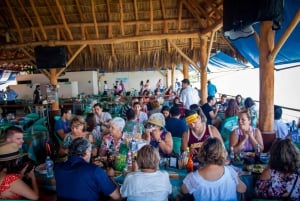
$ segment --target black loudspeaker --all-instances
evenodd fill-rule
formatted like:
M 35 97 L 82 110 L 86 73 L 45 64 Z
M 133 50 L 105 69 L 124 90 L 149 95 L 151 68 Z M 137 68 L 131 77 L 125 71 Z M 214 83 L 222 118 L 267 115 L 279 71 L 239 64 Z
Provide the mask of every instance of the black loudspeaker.
M 60 68 L 62 68 L 66 67 L 67 59 L 66 47 L 64 46 L 52 46 L 54 47 L 46 46 L 38 46 L 34 48 L 34 49 L 36 60 L 36 64 L 38 69 Z

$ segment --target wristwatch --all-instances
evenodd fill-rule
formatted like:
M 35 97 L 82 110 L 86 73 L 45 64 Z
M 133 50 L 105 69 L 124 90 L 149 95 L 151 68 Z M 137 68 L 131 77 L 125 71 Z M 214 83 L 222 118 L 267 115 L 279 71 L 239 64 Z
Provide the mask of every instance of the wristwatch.
M 162 139 L 160 139 L 158 140 L 157 141 L 158 144 L 162 142 Z

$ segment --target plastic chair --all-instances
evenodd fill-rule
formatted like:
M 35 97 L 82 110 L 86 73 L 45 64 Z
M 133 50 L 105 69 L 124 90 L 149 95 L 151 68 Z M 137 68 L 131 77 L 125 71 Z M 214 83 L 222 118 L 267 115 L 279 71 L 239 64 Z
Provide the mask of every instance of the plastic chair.
M 39 119 L 32 124 L 35 125 L 45 125 L 45 123 L 47 120 L 47 118 L 45 117 L 43 117 Z
M 229 117 L 223 120 L 223 122 L 221 128 L 221 135 L 223 139 L 226 150 L 229 150 L 229 142 L 231 133 L 234 129 L 238 127 L 238 116 L 232 116 L 234 117 Z
M 25 115 L 26 118 L 30 118 L 35 120 L 39 118 L 39 114 L 35 113 L 30 113 Z
M 173 141 L 173 152 L 177 154 L 180 154 L 181 152 L 180 147 L 181 149 L 181 144 L 182 138 L 178 137 L 172 137 Z
M 47 132 L 48 132 L 48 128 L 46 126 L 38 124 L 33 124 L 33 125 L 29 127 L 24 131 L 30 133 L 32 131 L 36 132 L 39 131 L 44 132 L 42 131 Z

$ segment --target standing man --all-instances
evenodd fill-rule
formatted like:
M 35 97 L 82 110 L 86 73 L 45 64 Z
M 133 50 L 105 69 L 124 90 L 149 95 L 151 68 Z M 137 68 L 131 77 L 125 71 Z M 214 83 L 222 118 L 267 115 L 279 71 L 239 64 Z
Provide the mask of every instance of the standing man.
M 33 97 L 33 103 L 35 104 L 39 104 L 40 102 L 40 85 L 36 85 L 36 89 L 34 90 Z
M 217 89 L 215 85 L 211 83 L 210 79 L 207 83 L 207 86 L 208 96 L 215 96 L 216 92 L 217 94 Z
M 104 81 L 103 92 L 103 96 L 108 96 L 108 85 L 106 80 Z
M 92 149 L 92 145 L 87 139 L 83 138 L 74 139 L 69 147 L 68 156 L 69 156 L 67 161 L 56 165 L 55 169 L 56 191 L 58 200 L 69 200 L 78 201 L 87 200 L 85 201 L 103 200 L 104 196 L 110 196 L 114 200 L 119 200 L 121 196 L 118 188 L 103 170 L 98 166 L 94 164 L 89 163 L 90 161 Z
M 185 109 L 189 109 L 190 105 L 195 104 L 199 104 L 200 98 L 199 98 L 197 90 L 191 87 L 189 79 L 183 79 L 182 82 L 182 87 L 183 89 L 180 95 L 180 100 L 183 104 Z
M 5 94 L 6 92 L 7 101 L 7 105 L 15 105 L 16 103 L 15 101 L 18 95 L 15 91 L 8 86 L 7 85 L 6 90 Z M 8 108 L 7 111 L 7 113 L 14 113 L 15 116 L 16 114 L 16 109 L 12 107 L 13 108 Z

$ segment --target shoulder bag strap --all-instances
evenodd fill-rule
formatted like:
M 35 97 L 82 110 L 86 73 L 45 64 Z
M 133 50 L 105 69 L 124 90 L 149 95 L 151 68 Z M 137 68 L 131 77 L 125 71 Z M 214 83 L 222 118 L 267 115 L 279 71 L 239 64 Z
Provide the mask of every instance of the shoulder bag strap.
M 298 173 L 292 188 L 287 198 L 290 198 L 291 195 L 294 190 L 295 187 L 298 180 L 299 175 Z

